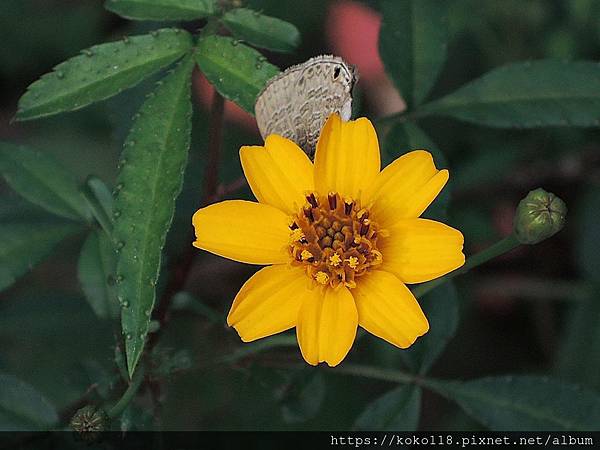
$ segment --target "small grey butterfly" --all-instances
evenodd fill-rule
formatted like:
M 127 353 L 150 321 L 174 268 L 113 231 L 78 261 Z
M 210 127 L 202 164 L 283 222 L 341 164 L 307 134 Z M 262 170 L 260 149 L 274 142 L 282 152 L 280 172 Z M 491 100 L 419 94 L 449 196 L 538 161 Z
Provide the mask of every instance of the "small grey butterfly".
M 255 106 L 255 114 L 260 133 L 264 139 L 271 134 L 277 134 L 290 139 L 299 145 L 311 158 L 314 154 L 320 131 L 330 114 L 338 112 L 343 120 L 349 120 L 351 116 L 352 90 L 358 79 L 358 72 L 355 67 L 346 63 L 342 58 L 331 55 L 321 55 L 310 59 L 302 64 L 292 66 L 268 81 L 264 89 L 259 93 Z

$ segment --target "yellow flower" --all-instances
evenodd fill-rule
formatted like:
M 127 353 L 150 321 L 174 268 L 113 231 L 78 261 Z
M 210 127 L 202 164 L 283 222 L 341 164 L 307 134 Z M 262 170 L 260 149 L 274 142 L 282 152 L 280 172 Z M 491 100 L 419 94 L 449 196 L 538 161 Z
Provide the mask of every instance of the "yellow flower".
M 376 133 L 368 118 L 343 123 L 338 115 L 332 115 L 324 126 L 317 147 L 314 165 L 295 143 L 277 135 L 268 136 L 264 146 L 242 146 L 240 153 L 243 170 L 258 203 L 240 200 L 224 201 L 198 210 L 193 217 L 196 236 L 194 246 L 236 261 L 269 266 L 261 269 L 245 283 L 235 298 L 227 320 L 237 331 L 245 343 L 294 328 L 304 360 L 313 365 L 324 362 L 333 367 L 342 361 L 353 344 L 358 326 L 400 348 L 407 348 L 429 329 L 428 321 L 406 284 L 424 282 L 441 276 L 464 264 L 463 237 L 459 231 L 441 223 L 419 217 L 440 192 L 448 179 L 448 170 L 437 170 L 428 151 L 419 150 L 404 154 L 380 172 L 380 154 Z

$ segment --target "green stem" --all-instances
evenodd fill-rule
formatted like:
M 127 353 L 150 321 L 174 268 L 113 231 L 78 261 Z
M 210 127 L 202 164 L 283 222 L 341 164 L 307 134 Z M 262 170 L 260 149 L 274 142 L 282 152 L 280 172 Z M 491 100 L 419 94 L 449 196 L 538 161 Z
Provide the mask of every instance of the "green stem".
M 466 273 L 471 269 L 480 265 L 515 248 L 520 245 L 520 244 L 513 233 L 484 250 L 470 257 L 462 267 L 444 276 L 429 282 L 421 284 L 414 289 L 412 291 L 416 298 L 420 298 L 433 289 L 442 284 L 459 275 Z
M 104 208 L 102 204 L 98 199 L 95 194 L 92 190 L 87 182 L 81 187 L 81 192 L 91 211 L 93 216 L 96 220 L 100 226 L 110 239 L 112 235 L 112 222 L 108 213 Z
M 421 384 L 421 378 L 409 373 L 394 370 L 355 364 L 344 364 L 331 370 L 333 373 L 337 373 L 374 379 L 396 383 L 407 384 L 413 383 L 417 384 Z
M 212 364 L 232 364 L 241 359 L 266 350 L 279 347 L 293 346 L 297 346 L 297 339 L 295 335 L 287 334 L 283 334 L 264 339 L 251 344 L 248 344 L 236 350 L 232 353 L 216 359 Z
M 139 367 L 135 373 L 133 379 L 126 390 L 122 396 L 108 412 L 108 416 L 113 419 L 121 415 L 126 408 L 133 399 L 137 393 L 141 385 L 144 378 L 144 372 L 143 367 Z

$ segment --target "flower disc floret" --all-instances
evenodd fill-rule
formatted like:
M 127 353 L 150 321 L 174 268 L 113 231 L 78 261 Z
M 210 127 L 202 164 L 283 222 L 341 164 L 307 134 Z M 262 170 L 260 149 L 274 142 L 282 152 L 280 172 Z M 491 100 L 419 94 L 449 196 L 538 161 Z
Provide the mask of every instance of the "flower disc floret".
M 306 196 L 306 203 L 294 218 L 290 226 L 291 236 L 290 253 L 294 264 L 305 268 L 307 275 L 318 284 L 327 285 L 336 288 L 341 285 L 351 288 L 356 287 L 356 278 L 362 276 L 373 266 L 381 264 L 383 257 L 377 246 L 377 241 L 381 233 L 378 224 L 371 219 L 369 211 L 361 207 L 358 201 L 351 199 L 344 199 L 336 192 L 323 196 L 312 193 Z

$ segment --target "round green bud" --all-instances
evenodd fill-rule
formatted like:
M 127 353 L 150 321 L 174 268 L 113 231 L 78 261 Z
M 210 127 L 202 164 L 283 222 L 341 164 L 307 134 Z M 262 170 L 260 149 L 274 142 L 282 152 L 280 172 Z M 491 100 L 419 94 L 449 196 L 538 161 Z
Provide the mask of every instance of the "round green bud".
M 529 192 L 525 198 L 521 200 L 517 208 L 513 224 L 514 232 L 519 242 L 523 244 L 536 244 L 554 235 L 564 227 L 567 210 L 566 204 L 557 196 L 539 188 Z
M 77 411 L 72 418 L 70 422 L 70 425 L 73 430 L 79 432 L 82 437 L 86 440 L 92 441 L 97 439 L 100 433 L 108 429 L 110 419 L 104 410 L 93 405 L 87 405 Z

